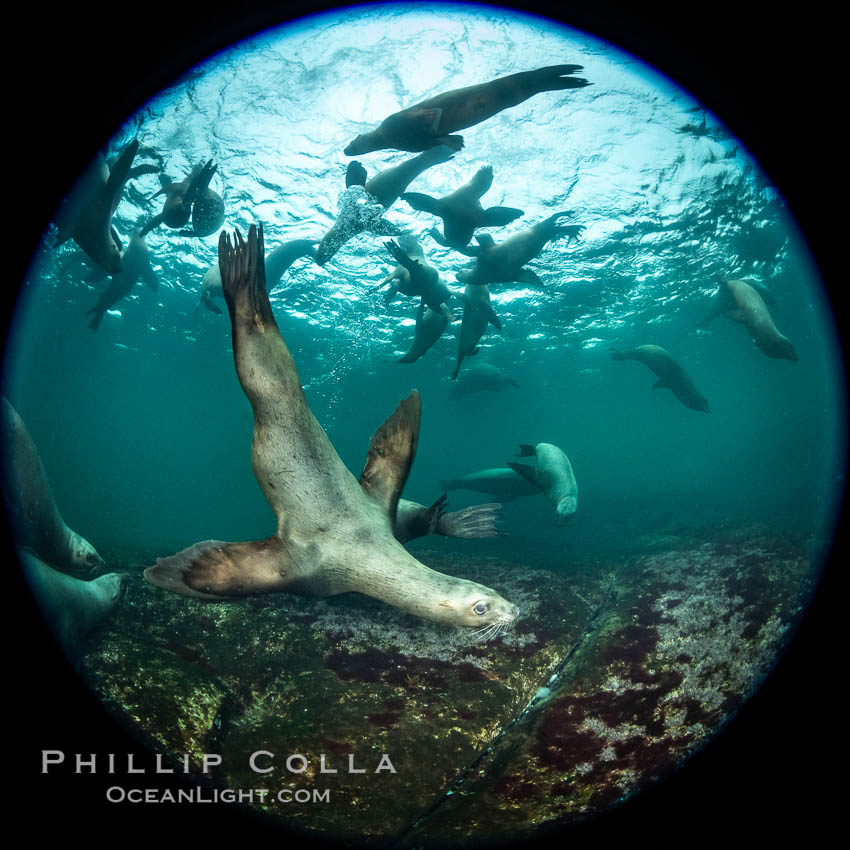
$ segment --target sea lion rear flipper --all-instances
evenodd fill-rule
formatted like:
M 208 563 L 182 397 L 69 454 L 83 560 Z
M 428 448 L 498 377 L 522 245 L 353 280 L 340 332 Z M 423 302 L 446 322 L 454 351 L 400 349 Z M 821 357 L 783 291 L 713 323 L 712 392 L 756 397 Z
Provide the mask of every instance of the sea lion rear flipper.
M 544 282 L 542 280 L 536 273 L 529 269 L 523 267 L 516 277 L 516 281 L 526 283 L 527 285 L 540 288 L 544 286 Z
M 515 455 L 518 457 L 536 457 L 536 451 L 534 445 L 526 444 L 519 444 L 520 451 Z
M 367 172 L 360 162 L 355 160 L 349 163 L 347 168 L 345 181 L 346 189 L 354 185 L 365 186 L 367 177 Z
M 492 207 L 484 210 L 483 218 L 479 226 L 485 227 L 502 226 L 506 225 L 518 218 L 524 215 L 524 211 L 515 208 L 503 207 Z
M 538 487 L 540 486 L 537 477 L 537 469 L 526 464 L 521 464 L 514 462 L 508 462 L 507 466 L 512 469 L 528 482 Z
M 421 414 L 421 400 L 418 390 L 413 390 L 407 398 L 402 401 L 394 412 L 372 437 L 366 462 L 359 481 L 364 490 L 372 499 L 385 508 L 392 524 L 394 525 L 399 498 L 407 478 L 416 452 Z
M 478 538 L 490 538 L 504 535 L 496 528 L 497 513 L 501 508 L 501 503 L 489 503 L 471 506 L 456 512 L 442 513 L 438 520 L 436 532 L 446 536 L 469 539 Z
M 282 541 L 275 536 L 265 540 L 233 543 L 212 540 L 200 542 L 169 557 L 158 559 L 156 565 L 145 569 L 144 576 L 150 583 L 176 593 L 197 598 L 215 599 L 264 593 L 283 590 L 296 575 L 297 570 Z
M 399 195 L 400 199 L 405 201 L 414 209 L 418 211 L 424 211 L 439 216 L 440 200 L 423 193 L 410 192 L 406 192 Z

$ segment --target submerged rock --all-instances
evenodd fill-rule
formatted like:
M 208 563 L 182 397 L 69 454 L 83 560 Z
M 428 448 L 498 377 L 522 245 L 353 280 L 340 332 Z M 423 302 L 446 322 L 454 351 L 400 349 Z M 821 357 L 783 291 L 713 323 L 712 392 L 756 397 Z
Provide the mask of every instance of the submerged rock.
M 809 562 L 801 550 L 763 534 L 735 537 L 727 533 L 723 540 L 681 538 L 678 546 L 660 552 L 657 545 L 625 562 L 569 564 L 559 573 L 499 560 L 427 553 L 428 565 L 493 587 L 519 605 L 522 613 L 514 628 L 489 642 L 476 642 L 475 633 L 427 623 L 357 594 L 321 600 L 279 594 L 231 602 L 208 603 L 163 593 L 136 575 L 129 580 L 128 600 L 85 660 L 93 689 L 155 748 L 177 760 L 187 753 L 196 771 L 205 752 L 222 757 L 212 776 L 221 787 L 268 790 L 258 808 L 288 827 L 339 841 L 422 847 L 517 839 L 603 811 L 673 770 L 687 754 L 704 745 L 754 690 L 778 654 L 802 605 Z M 277 797 L 284 789 L 328 792 L 328 802 L 297 806 Z

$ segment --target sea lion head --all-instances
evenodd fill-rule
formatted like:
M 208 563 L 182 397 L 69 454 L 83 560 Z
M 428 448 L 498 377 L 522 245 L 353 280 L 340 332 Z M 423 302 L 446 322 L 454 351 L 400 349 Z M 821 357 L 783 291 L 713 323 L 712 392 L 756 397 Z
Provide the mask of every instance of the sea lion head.
M 86 582 L 86 586 L 92 589 L 96 598 L 100 604 L 99 606 L 102 614 L 105 615 L 116 605 L 120 598 L 125 585 L 124 576 L 115 572 L 105 574 L 89 582 Z
M 375 149 L 373 132 L 360 134 L 344 149 L 343 153 L 348 156 L 355 156 L 371 152 Z
M 437 604 L 434 619 L 447 624 L 475 628 L 489 638 L 504 630 L 514 622 L 520 610 L 491 589 L 472 581 L 458 579 L 449 586 L 450 592 L 442 595 Z
M 556 510 L 556 522 L 558 526 L 564 526 L 570 518 L 575 514 L 577 507 L 577 498 L 573 495 L 566 495 L 558 503 Z
M 776 335 L 758 341 L 758 347 L 766 354 L 770 357 L 778 359 L 787 359 L 797 363 L 798 359 L 793 344 L 785 337 L 778 333 Z
M 72 560 L 75 566 L 88 569 L 92 571 L 105 567 L 105 562 L 90 543 L 79 535 L 75 534 L 72 543 Z

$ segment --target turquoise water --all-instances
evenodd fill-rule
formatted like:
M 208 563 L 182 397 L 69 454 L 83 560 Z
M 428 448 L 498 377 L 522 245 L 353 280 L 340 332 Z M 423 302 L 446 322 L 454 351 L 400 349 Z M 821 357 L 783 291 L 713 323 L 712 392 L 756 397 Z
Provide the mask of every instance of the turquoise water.
M 504 331 L 487 330 L 475 360 L 501 367 L 520 387 L 449 400 L 459 322 L 417 363 L 396 364 L 412 340 L 415 303 L 398 296 L 389 309 L 371 288 L 393 268 L 379 237 L 366 232 L 350 241 L 323 267 L 298 259 L 271 298 L 278 322 L 295 358 L 311 407 L 349 468 L 359 474 L 371 434 L 413 386 L 423 394 L 423 422 L 419 451 L 404 495 L 428 504 L 438 496 L 438 481 L 510 461 L 521 443 L 554 442 L 571 458 L 579 488 L 579 510 L 565 529 L 540 495 L 504 507 L 505 538 L 461 545 L 564 565 L 564 547 L 600 548 L 639 536 L 744 520 L 764 522 L 806 538 L 828 538 L 842 481 L 843 441 L 840 358 L 833 320 L 817 275 L 781 197 L 737 139 L 684 92 L 627 54 L 586 35 L 501 11 L 456 7 L 414 12 L 386 7 L 347 16 L 323 15 L 238 45 L 199 67 L 132 116 L 108 146 L 110 156 L 136 137 L 143 147 L 135 162 L 163 163 L 166 175 L 179 180 L 195 163 L 212 157 L 219 166 L 211 186 L 225 198 L 227 230 L 262 221 L 268 247 L 295 238 L 320 238 L 333 222 L 344 183 L 346 142 L 394 110 L 451 88 L 564 61 L 583 65 L 589 88 L 541 94 L 464 132 L 465 150 L 416 178 L 410 190 L 444 196 L 489 163 L 495 178 L 483 204 L 520 207 L 525 216 L 489 232 L 498 242 L 563 209 L 586 228 L 580 241 L 553 240 L 530 265 L 546 285 L 493 284 L 492 299 Z M 168 550 L 203 538 L 250 539 L 267 535 L 274 521 L 249 467 L 251 412 L 233 371 L 228 316 L 196 309 L 202 273 L 216 260 L 217 235 L 191 240 L 162 225 L 146 238 L 161 285 L 155 294 L 139 282 L 92 333 L 84 318 L 104 284 L 87 284 L 73 242 L 56 248 L 49 230 L 28 276 L 8 342 L 4 391 L 21 412 L 39 448 L 67 523 L 95 543 L 140 543 Z M 721 318 L 697 330 L 721 274 L 761 281 L 775 294 L 775 324 L 794 343 L 800 362 L 769 359 L 755 348 L 744 327 Z M 712 407 L 708 416 L 685 408 L 667 390 L 650 391 L 655 377 L 637 362 L 614 363 L 608 349 L 661 344 L 681 362 Z M 440 221 L 397 200 L 385 218 L 416 237 L 449 286 L 469 260 L 433 241 L 426 231 Z M 160 210 L 158 174 L 130 181 L 113 221 L 122 239 Z M 381 151 L 359 157 L 370 175 L 411 155 Z M 460 490 L 451 495 L 454 508 L 483 499 Z

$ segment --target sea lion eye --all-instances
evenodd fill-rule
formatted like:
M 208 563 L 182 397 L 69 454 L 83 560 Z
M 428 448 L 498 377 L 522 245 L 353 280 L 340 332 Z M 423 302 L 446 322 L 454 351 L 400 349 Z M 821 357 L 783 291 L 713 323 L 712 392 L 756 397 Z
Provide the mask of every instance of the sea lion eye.
M 483 615 L 488 610 L 488 606 L 482 602 L 478 602 L 473 608 L 473 612 L 478 615 Z

